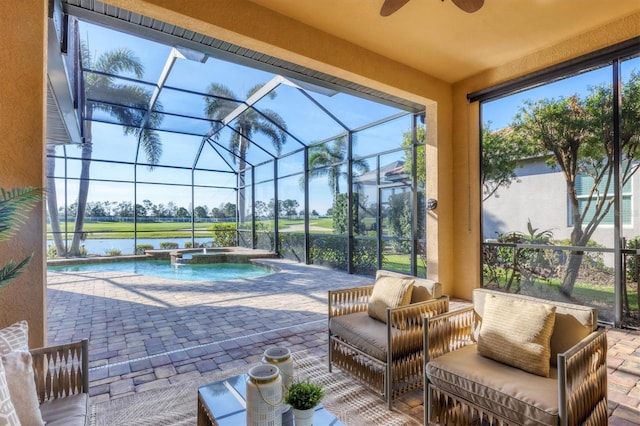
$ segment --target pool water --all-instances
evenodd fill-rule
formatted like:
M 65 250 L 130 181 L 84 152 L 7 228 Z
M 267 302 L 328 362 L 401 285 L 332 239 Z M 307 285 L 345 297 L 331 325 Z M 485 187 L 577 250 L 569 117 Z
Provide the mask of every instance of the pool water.
M 150 260 L 146 261 L 134 261 L 82 264 L 59 266 L 48 266 L 48 271 L 53 272 L 124 272 L 156 277 L 190 281 L 209 281 L 248 278 L 253 278 L 268 275 L 274 272 L 271 268 L 250 263 L 232 263 L 190 264 L 174 265 L 167 261 L 157 260 Z

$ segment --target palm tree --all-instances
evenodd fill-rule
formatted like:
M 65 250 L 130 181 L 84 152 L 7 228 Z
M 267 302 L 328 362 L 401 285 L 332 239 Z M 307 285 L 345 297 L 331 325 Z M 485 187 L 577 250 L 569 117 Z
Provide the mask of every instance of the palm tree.
M 94 61 L 87 45 L 83 43 L 80 48 L 83 68 L 99 72 L 85 74 L 84 85 L 87 99 L 103 99 L 107 102 L 87 102 L 85 122 L 85 140 L 81 147 L 81 171 L 73 240 L 68 253 L 72 256 L 80 256 L 80 243 L 83 232 L 84 218 L 89 187 L 90 171 L 92 156 L 92 118 L 95 110 L 100 110 L 109 114 L 122 124 L 124 134 L 136 136 L 144 149 L 150 170 L 157 164 L 162 152 L 160 137 L 154 129 L 162 122 L 162 107 L 157 101 L 152 112 L 148 113 L 151 92 L 137 86 L 115 82 L 112 75 L 121 72 L 130 72 L 140 79 L 143 75 L 144 68 L 140 61 L 132 51 L 125 48 L 113 50 L 103 53 Z M 57 213 L 57 199 L 49 195 L 48 205 L 52 229 L 58 255 L 62 255 L 64 251 L 61 238 L 54 237 L 61 235 Z M 54 171 L 55 159 L 48 157 L 48 188 L 55 188 Z M 48 153 L 53 150 L 50 146 Z
M 286 132 L 287 128 L 283 118 L 277 113 L 269 109 L 261 109 L 259 113 L 254 108 L 250 107 L 236 118 L 231 125 L 234 131 L 229 142 L 229 150 L 234 154 L 232 162 L 238 161 L 239 167 L 238 177 L 239 197 L 238 213 L 240 222 L 244 222 L 245 208 L 245 199 L 244 194 L 246 158 L 246 153 L 250 146 L 250 141 L 255 134 L 261 133 L 269 138 L 278 156 L 286 140 L 287 136 Z M 219 136 L 219 123 L 238 107 L 237 96 L 227 87 L 217 83 L 211 83 L 207 90 L 209 96 L 205 96 L 205 113 L 208 118 L 217 121 L 212 126 L 212 130 L 216 131 L 213 136 L 217 140 Z M 258 84 L 251 88 L 246 95 L 246 100 L 256 93 L 263 85 Z M 271 99 L 275 98 L 276 93 L 271 91 L 267 96 Z
M 309 179 L 321 177 L 327 177 L 329 186 L 332 191 L 334 199 L 334 204 L 340 192 L 340 178 L 348 178 L 348 171 L 342 169 L 347 163 L 347 141 L 345 136 L 340 136 L 334 140 L 334 143 L 326 143 L 312 147 L 309 151 Z M 353 166 L 354 170 L 362 174 L 369 171 L 369 164 L 364 160 L 353 160 Z
M 42 191 L 41 189 L 30 187 L 24 188 L 16 188 L 10 191 L 0 190 L 0 241 L 7 241 L 14 237 L 17 232 L 19 227 L 26 221 L 28 212 L 32 210 L 41 199 Z M 33 252 L 21 261 L 17 263 L 13 260 L 9 260 L 4 266 L 0 267 L 0 289 L 5 287 L 15 278 L 20 274 L 33 257 Z

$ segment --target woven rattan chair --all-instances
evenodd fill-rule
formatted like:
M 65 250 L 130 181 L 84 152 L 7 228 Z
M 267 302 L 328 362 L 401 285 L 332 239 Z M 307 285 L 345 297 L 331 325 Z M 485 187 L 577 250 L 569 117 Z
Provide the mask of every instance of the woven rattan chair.
M 426 358 L 425 377 L 425 424 L 461 425 L 466 424 L 517 425 L 528 424 L 551 425 L 607 425 L 607 372 L 606 359 L 607 345 L 605 329 L 597 327 L 597 310 L 588 307 L 481 289 L 475 289 L 473 296 L 474 306 L 425 319 L 424 336 Z M 549 372 L 547 378 L 481 355 L 477 347 L 482 326 L 485 302 L 490 297 L 517 299 L 527 305 L 540 304 L 556 306 L 550 343 Z M 519 313 L 511 318 L 520 331 L 529 326 L 529 317 Z
M 89 391 L 88 356 L 88 339 L 72 343 L 39 348 L 30 350 L 37 393 L 43 418 L 47 424 L 81 425 L 88 423 Z
M 378 393 L 387 401 L 389 410 L 392 408 L 393 400 L 406 393 L 422 387 L 424 362 L 423 349 L 423 316 L 430 316 L 449 311 L 449 298 L 442 294 L 441 285 L 433 281 L 385 271 L 378 271 L 376 279 L 385 276 L 391 276 L 415 280 L 410 304 L 396 308 L 386 310 L 386 323 L 370 317 L 367 313 L 370 298 L 373 291 L 373 285 L 333 291 L 329 291 L 328 299 L 329 319 L 329 372 L 334 365 L 359 380 Z

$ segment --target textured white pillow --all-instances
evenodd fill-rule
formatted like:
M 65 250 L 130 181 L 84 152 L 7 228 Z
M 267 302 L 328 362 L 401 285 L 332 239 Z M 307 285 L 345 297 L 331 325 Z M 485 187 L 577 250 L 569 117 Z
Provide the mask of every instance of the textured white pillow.
M 13 324 L 10 326 L 0 330 L 0 355 L 13 351 L 28 351 L 28 322 L 23 320 Z
M 39 407 L 39 403 L 34 378 L 34 372 L 32 366 L 32 358 L 30 353 L 25 351 L 15 351 L 1 356 L 2 362 L 4 366 L 11 399 L 20 420 L 23 425 L 34 426 L 40 426 L 44 424 Z
M 548 377 L 550 368 L 550 341 L 555 321 L 555 306 L 510 298 L 490 295 L 485 298 L 485 304 L 478 342 L 478 352 L 483 356 L 544 377 Z
M 387 308 L 395 308 L 406 305 L 410 303 L 415 280 L 411 279 L 387 276 L 383 276 L 378 278 L 375 282 L 368 306 L 368 313 L 370 317 L 374 318 L 386 323 L 386 312 Z
M 6 379 L 5 370 L 0 359 L 0 424 L 10 426 L 20 426 L 20 422 L 17 415 L 15 408 L 11 400 L 8 384 Z

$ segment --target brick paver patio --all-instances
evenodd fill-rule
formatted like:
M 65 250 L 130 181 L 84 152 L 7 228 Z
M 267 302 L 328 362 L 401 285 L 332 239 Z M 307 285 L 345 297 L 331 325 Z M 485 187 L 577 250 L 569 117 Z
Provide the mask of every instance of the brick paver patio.
M 211 282 L 185 282 L 118 272 L 82 273 L 48 273 L 48 338 L 50 345 L 85 338 L 90 339 L 90 393 L 93 401 L 99 401 L 193 379 L 211 371 L 222 371 L 259 362 L 265 347 L 277 344 L 287 345 L 292 351 L 309 350 L 326 359 L 327 347 L 327 290 L 371 284 L 372 278 L 282 260 L 261 260 L 280 271 L 262 278 Z M 640 424 L 640 332 L 613 329 L 608 332 L 609 395 L 610 425 Z M 422 391 L 404 396 L 395 407 L 423 421 Z

